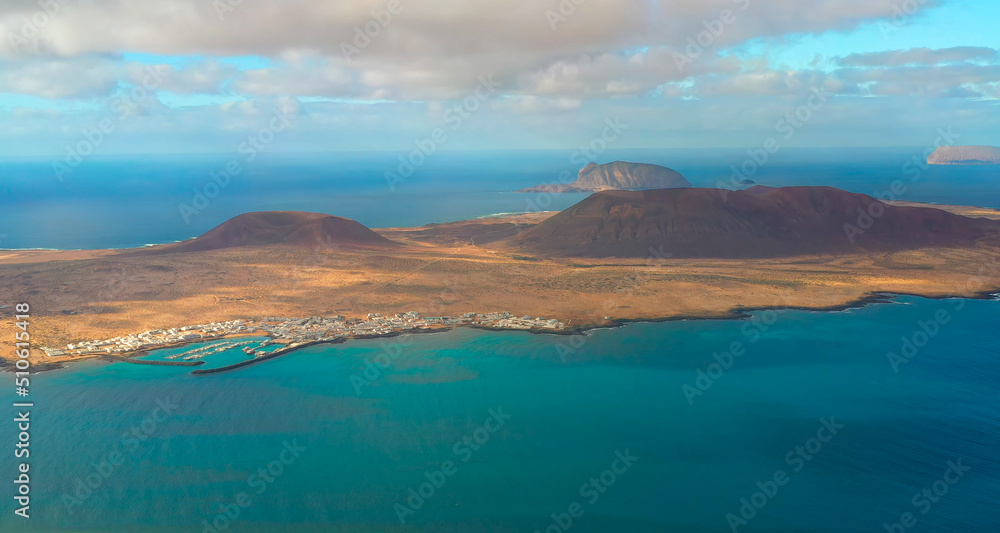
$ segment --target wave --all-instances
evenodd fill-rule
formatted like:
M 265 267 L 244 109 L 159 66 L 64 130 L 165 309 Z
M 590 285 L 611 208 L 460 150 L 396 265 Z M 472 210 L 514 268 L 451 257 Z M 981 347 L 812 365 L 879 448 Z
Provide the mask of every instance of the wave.
M 168 244 L 180 243 L 189 240 L 196 238 L 197 237 L 189 237 L 191 238 L 180 240 L 176 240 L 171 242 L 151 243 L 143 244 L 139 246 L 118 247 L 106 248 L 108 250 L 127 250 L 137 248 L 146 248 L 158 246 L 162 246 Z
M 521 215 L 529 214 L 532 212 L 503 212 L 501 213 L 495 213 L 476 217 L 476 219 L 501 218 L 505 217 Z
M 49 251 L 60 252 L 83 251 L 106 250 L 129 250 L 137 248 L 145 248 L 165 245 L 166 244 L 181 243 L 195 238 L 194 236 L 186 239 L 163 243 L 149 243 L 136 246 L 126 246 L 90 249 L 80 248 L 47 248 L 43 247 L 23 248 L 0 248 L 0 252 L 15 252 L 38 251 Z
M 30 251 L 83 251 L 83 249 L 69 249 L 47 248 L 42 248 L 0 248 L 0 252 L 7 252 Z

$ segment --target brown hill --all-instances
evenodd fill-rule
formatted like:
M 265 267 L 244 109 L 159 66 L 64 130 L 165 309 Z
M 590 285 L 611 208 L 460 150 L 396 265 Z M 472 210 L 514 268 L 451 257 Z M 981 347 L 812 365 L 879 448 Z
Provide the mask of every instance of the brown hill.
M 579 192 L 593 192 L 609 190 L 643 190 L 688 187 L 692 184 L 679 173 L 669 168 L 657 165 L 617 161 L 612 163 L 599 165 L 592 162 L 580 171 L 577 180 L 569 184 L 557 184 L 543 185 L 523 190 L 518 192 L 547 192 L 556 193 Z
M 868 196 L 828 187 L 799 187 L 773 188 L 758 186 L 744 191 L 723 191 L 715 189 L 674 189 L 643 191 L 610 191 L 597 193 L 529 230 L 507 241 L 507 245 L 535 255 L 594 257 L 646 257 L 657 256 L 723 258 L 758 258 L 900 250 L 926 247 L 967 245 L 1000 231 L 1000 223 L 984 219 L 973 219 L 931 208 L 890 206 Z
M 245 246 L 284 245 L 309 246 L 345 246 L 357 248 L 373 248 L 399 245 L 385 238 L 354 220 L 318 213 L 287 211 L 269 211 L 248 213 L 236 216 L 195 239 L 175 244 L 155 247 L 147 251 L 154 253 L 169 253 L 202 251 Z

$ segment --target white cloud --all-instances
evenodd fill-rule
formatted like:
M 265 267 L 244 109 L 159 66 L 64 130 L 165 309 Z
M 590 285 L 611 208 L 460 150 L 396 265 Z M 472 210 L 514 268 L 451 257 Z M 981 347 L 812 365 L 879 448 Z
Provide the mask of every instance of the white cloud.
M 105 97 L 113 91 L 121 79 L 122 71 L 120 62 L 107 57 L 97 56 L 86 56 L 81 58 L 68 59 L 52 58 L 25 60 L 12 59 L 0 60 L 0 92 L 30 95 L 54 99 L 89 99 Z
M 640 93 L 681 77 L 670 54 L 707 32 L 705 23 L 718 29 L 700 62 L 711 61 L 719 50 L 757 38 L 779 38 L 791 34 L 848 30 L 865 22 L 892 16 L 897 0 L 673 0 L 669 2 L 592 0 L 580 4 L 553 30 L 546 13 L 574 3 L 555 0 L 441 0 L 433 2 L 399 0 L 396 15 L 387 10 L 390 0 L 359 0 L 338 2 L 246 0 L 220 16 L 213 2 L 202 0 L 72 2 L 40 27 L 30 46 L 19 52 L 0 46 L 0 54 L 69 57 L 128 52 L 166 55 L 235 56 L 260 55 L 288 64 L 278 69 L 245 74 L 238 83 L 249 92 L 265 94 L 292 92 L 338 95 L 348 92 L 351 78 L 361 81 L 353 95 L 372 94 L 399 99 L 452 98 L 476 86 L 479 75 L 492 74 L 512 88 L 519 79 L 524 85 L 522 93 L 591 96 Z M 20 35 L 25 19 L 39 10 L 36 2 L 21 0 L 0 4 L 0 35 Z M 212 91 L 218 84 L 215 74 L 202 68 L 199 79 L 189 70 L 188 91 Z M 288 57 L 299 53 L 322 59 L 312 73 L 296 70 Z M 367 27 L 378 35 L 355 42 L 357 33 Z M 343 44 L 358 45 L 358 54 L 345 58 Z M 926 6 L 936 5 L 939 0 L 927 0 Z
M 199 62 L 179 68 L 169 65 L 147 65 L 133 62 L 127 65 L 127 73 L 128 81 L 134 84 L 141 84 L 151 70 L 162 70 L 160 77 L 163 81 L 157 84 L 159 90 L 183 95 L 202 94 L 219 94 L 223 92 L 227 83 L 237 75 L 237 69 L 233 66 L 212 60 Z
M 354 96 L 352 77 L 349 72 L 322 62 L 299 62 L 295 64 L 285 64 L 273 67 L 240 72 L 233 84 L 233 89 L 239 93 L 257 95 L 286 95 L 339 97 Z
M 850 67 L 878 67 L 912 65 L 934 65 L 972 61 L 983 61 L 996 62 L 1000 57 L 1000 52 L 992 48 L 980 47 L 956 47 L 944 49 L 932 49 L 923 47 L 906 50 L 899 50 L 849 55 L 838 60 L 839 65 Z
M 501 82 L 499 92 L 457 133 L 448 148 L 544 146 L 585 141 L 606 118 L 620 115 L 632 125 L 623 146 L 670 141 L 684 145 L 753 142 L 816 87 L 836 96 L 796 142 L 845 136 L 852 145 L 886 141 L 888 128 L 906 129 L 908 135 L 959 119 L 971 128 L 987 128 L 998 107 L 979 100 L 1000 98 L 1000 59 L 995 49 L 978 47 L 895 50 L 828 58 L 804 68 L 788 69 L 746 54 L 746 43 L 793 41 L 801 34 L 848 31 L 873 21 L 892 19 L 899 0 L 587 0 L 553 30 L 545 14 L 561 5 L 560 0 L 399 0 L 403 10 L 379 22 L 371 15 L 387 8 L 390 0 L 286 1 L 245 0 L 220 20 L 211 0 L 77 0 L 42 26 L 28 45 L 15 50 L 5 44 L 39 7 L 35 0 L 6 0 L 0 8 L 0 92 L 70 102 L 86 111 L 32 114 L 30 108 L 0 114 L 0 124 L 14 123 L 25 139 L 47 139 L 47 132 L 63 132 L 71 138 L 101 113 L 90 100 L 108 101 L 123 86 L 141 84 L 150 67 L 165 72 L 152 90 L 184 95 L 185 107 L 173 109 L 150 97 L 108 146 L 161 139 L 197 144 L 198 149 L 225 149 L 280 106 L 295 106 L 298 118 L 288 142 L 329 149 L 379 149 L 406 146 L 441 122 L 442 111 L 474 90 L 485 75 Z M 358 30 L 378 27 L 378 36 L 355 42 Z M 358 53 L 345 58 L 342 43 L 356 44 Z M 174 66 L 140 64 L 136 54 L 154 54 L 144 61 Z M 697 55 L 689 55 L 690 42 L 701 39 Z M 941 2 L 928 0 L 923 9 L 930 9 Z M 866 128 L 882 135 L 865 136 Z

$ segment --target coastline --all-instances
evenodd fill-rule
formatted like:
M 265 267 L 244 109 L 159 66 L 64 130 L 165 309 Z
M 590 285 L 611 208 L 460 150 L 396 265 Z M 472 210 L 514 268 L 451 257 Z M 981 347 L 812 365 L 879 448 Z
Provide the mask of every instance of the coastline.
M 477 325 L 458 325 L 445 327 L 331 338 L 290 345 L 260 357 L 216 368 L 192 370 L 190 375 L 208 375 L 233 371 L 317 345 L 341 344 L 351 340 L 370 340 L 416 334 L 444 333 L 455 329 L 464 328 L 495 332 L 521 332 L 536 335 L 572 336 L 583 335 L 590 331 L 624 327 L 631 324 L 693 321 L 748 320 L 755 312 L 772 311 L 800 311 L 822 313 L 838 312 L 883 304 L 892 304 L 900 297 L 912 297 L 930 300 L 960 299 L 985 301 L 998 299 L 999 287 L 993 290 L 979 291 L 970 296 L 958 295 L 925 295 L 914 293 L 881 291 L 837 305 L 819 306 L 792 306 L 784 305 L 734 308 L 725 313 L 698 315 L 677 315 L 647 318 L 622 318 L 612 319 L 604 323 L 584 323 L 572 328 L 553 330 L 538 328 L 525 329 L 505 328 Z M 205 339 L 144 350 L 122 357 L 99 355 L 93 355 L 47 363 L 33 363 L 30 371 L 34 374 L 61 369 L 79 361 L 98 359 L 112 364 L 118 362 L 157 366 L 191 367 L 204 365 L 205 361 L 151 361 L 138 359 L 158 350 L 182 347 L 206 341 Z M 14 371 L 13 361 L 0 357 L 0 373 Z M 262 336 L 256 334 L 239 336 Z
M 555 334 L 572 334 L 599 329 L 611 329 L 637 323 L 661 323 L 666 322 L 689 321 L 746 320 L 752 317 L 752 313 L 768 311 L 798 311 L 822 313 L 842 312 L 848 310 L 865 308 L 871 305 L 892 304 L 900 297 L 913 297 L 930 300 L 944 300 L 955 299 L 984 301 L 995 300 L 1000 293 L 999 289 L 978 292 L 970 296 L 956 295 L 926 295 L 915 293 L 880 291 L 842 304 L 823 306 L 790 306 L 786 305 L 743 307 L 739 307 L 722 314 L 700 315 L 681 315 L 658 318 L 645 318 L 635 319 L 627 318 L 615 319 L 604 325 L 583 326 L 577 329 L 558 332 L 537 332 Z
M 504 224 L 537 222 L 543 214 L 526 221 L 523 215 L 418 228 L 381 229 L 383 236 L 408 245 L 392 251 L 333 246 L 317 249 L 288 245 L 251 246 L 178 254 L 122 254 L 103 249 L 87 252 L 32 252 L 0 257 L 0 274 L 5 275 L 5 302 L 30 302 L 33 352 L 29 359 L 36 373 L 102 354 L 55 349 L 83 342 L 86 348 L 102 349 L 111 341 L 128 346 L 108 352 L 135 360 L 150 352 L 130 352 L 129 348 L 159 350 L 172 346 L 136 337 L 162 330 L 183 330 L 181 324 L 254 323 L 273 317 L 363 317 L 366 311 L 377 311 L 390 318 L 421 308 L 431 315 L 459 317 L 471 310 L 510 310 L 515 321 L 497 326 L 477 322 L 453 325 L 492 331 L 523 331 L 534 334 L 577 335 L 593 329 L 614 328 L 634 323 L 697 320 L 741 320 L 760 310 L 839 311 L 892 300 L 894 296 L 989 299 L 1000 284 L 1000 239 L 964 247 L 934 247 L 883 253 L 857 253 L 739 260 L 704 258 L 679 258 L 654 262 L 647 258 L 565 258 L 527 257 L 487 243 L 469 244 L 469 238 Z M 364 340 L 424 331 L 400 327 L 400 331 L 373 328 L 370 333 L 327 329 L 324 334 Z M 317 337 L 289 334 L 287 328 L 263 333 L 268 339 L 300 343 Z M 534 330 L 531 321 L 518 322 L 518 317 L 530 315 L 552 319 L 559 329 Z M 12 369 L 13 354 L 0 354 L 0 370 Z M 0 336 L 13 337 L 14 324 L 0 322 Z M 213 329 L 200 339 L 180 342 L 179 346 L 217 338 Z M 323 335 L 325 325 L 302 328 Z M 53 347 L 52 359 L 42 352 L 42 347 Z

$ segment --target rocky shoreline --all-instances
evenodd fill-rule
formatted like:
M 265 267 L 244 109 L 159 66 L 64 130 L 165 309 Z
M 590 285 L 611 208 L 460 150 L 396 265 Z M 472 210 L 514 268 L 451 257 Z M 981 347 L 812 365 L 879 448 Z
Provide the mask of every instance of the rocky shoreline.
M 1000 294 L 1000 287 L 991 290 L 980 291 L 971 296 L 953 295 L 928 296 L 916 293 L 890 292 L 879 292 L 838 305 L 817 307 L 780 305 L 759 307 L 739 307 L 722 314 L 704 315 L 680 315 L 658 318 L 653 317 L 637 318 L 614 318 L 602 323 L 587 323 L 558 330 L 551 330 L 539 328 L 526 329 L 501 328 L 479 325 L 467 325 L 393 332 L 324 339 L 286 346 L 266 355 L 218 368 L 193 370 L 191 375 L 206 375 L 231 371 L 276 358 L 309 347 L 326 344 L 339 344 L 352 340 L 368 340 L 414 334 L 443 333 L 460 327 L 496 332 L 523 332 L 531 334 L 568 336 L 583 335 L 592 330 L 611 329 L 638 323 L 650 323 L 711 320 L 745 320 L 750 318 L 754 312 L 788 310 L 815 312 L 836 312 L 866 307 L 870 305 L 893 303 L 897 297 L 915 297 L 933 300 L 961 299 L 976 300 L 996 300 Z M 199 366 L 205 363 L 201 360 L 186 362 L 140 360 L 136 358 L 149 355 L 149 349 L 127 357 L 99 357 L 104 361 L 163 366 Z M 63 368 L 77 360 L 32 365 L 32 374 Z M 14 372 L 14 366 L 12 361 L 0 359 L 0 372 Z M 169 346 L 178 347 L 184 344 Z

